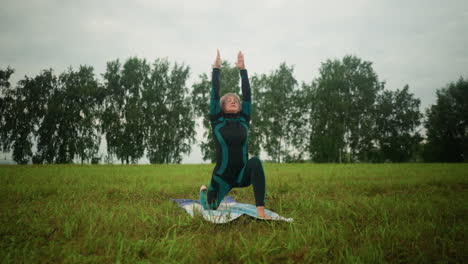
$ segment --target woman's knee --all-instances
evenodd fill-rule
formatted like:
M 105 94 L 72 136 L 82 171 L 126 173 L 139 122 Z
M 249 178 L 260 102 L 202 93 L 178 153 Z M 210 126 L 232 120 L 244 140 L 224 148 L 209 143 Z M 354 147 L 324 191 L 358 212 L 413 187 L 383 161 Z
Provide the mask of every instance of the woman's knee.
M 249 160 L 249 162 L 254 163 L 260 163 L 261 165 L 261 161 L 258 157 L 254 156 L 256 157 L 251 157 Z
M 262 164 L 261 160 L 257 157 L 254 157 L 250 158 L 248 162 L 251 164 L 249 164 L 251 168 L 260 169 L 262 169 Z

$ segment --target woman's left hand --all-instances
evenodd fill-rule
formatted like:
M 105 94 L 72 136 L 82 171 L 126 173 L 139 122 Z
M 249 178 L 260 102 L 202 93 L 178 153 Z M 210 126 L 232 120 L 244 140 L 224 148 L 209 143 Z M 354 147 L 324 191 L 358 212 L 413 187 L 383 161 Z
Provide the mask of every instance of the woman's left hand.
M 238 67 L 240 71 L 241 70 L 245 69 L 244 55 L 240 50 L 237 57 L 237 61 L 236 63 L 237 69 Z

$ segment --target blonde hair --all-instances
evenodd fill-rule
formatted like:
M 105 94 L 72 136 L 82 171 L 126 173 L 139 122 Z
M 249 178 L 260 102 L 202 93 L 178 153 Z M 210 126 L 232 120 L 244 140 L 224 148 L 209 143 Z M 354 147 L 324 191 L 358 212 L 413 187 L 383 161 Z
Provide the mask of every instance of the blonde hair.
M 239 113 L 242 109 L 242 105 L 240 99 L 240 98 L 237 94 L 233 93 L 228 93 L 224 95 L 220 98 L 221 111 L 224 112 L 224 107 L 228 98 L 230 97 L 234 97 L 237 102 L 239 106 Z

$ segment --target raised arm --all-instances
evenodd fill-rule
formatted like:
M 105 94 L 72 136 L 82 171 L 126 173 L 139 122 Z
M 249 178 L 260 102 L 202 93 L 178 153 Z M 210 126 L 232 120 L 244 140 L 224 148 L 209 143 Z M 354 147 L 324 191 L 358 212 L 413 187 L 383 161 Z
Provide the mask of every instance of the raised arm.
M 251 110 L 251 90 L 247 71 L 245 67 L 244 54 L 240 51 L 239 51 L 237 60 L 236 65 L 240 71 L 241 80 L 242 94 L 242 112 L 250 118 Z
M 220 113 L 220 105 L 219 86 L 220 72 L 221 62 L 219 50 L 217 50 L 217 55 L 215 61 L 213 65 L 212 76 L 211 86 L 210 107 L 210 115 L 212 116 Z

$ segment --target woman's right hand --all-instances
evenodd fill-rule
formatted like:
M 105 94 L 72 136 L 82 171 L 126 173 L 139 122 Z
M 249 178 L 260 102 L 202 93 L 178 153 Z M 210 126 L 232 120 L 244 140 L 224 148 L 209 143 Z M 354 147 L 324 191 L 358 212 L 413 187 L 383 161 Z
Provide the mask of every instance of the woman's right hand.
M 245 66 L 244 55 L 240 50 L 238 53 L 238 59 L 236 63 L 236 67 L 237 66 L 239 70 L 241 70 L 245 69 Z
M 219 48 L 217 51 L 217 55 L 215 61 L 213 65 L 213 68 L 221 68 L 221 61 L 220 57 Z

